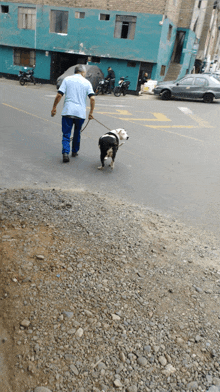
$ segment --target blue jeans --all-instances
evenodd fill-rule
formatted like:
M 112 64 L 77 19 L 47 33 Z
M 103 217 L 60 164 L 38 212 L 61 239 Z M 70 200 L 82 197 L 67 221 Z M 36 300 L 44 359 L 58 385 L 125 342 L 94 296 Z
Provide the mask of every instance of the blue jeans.
M 62 116 L 62 131 L 63 135 L 62 142 L 62 154 L 66 153 L 69 154 L 70 150 L 70 138 L 73 125 L 74 123 L 74 131 L 72 143 L 72 152 L 78 152 L 80 147 L 81 128 L 84 122 L 84 119 L 78 119 L 70 118 L 66 116 Z

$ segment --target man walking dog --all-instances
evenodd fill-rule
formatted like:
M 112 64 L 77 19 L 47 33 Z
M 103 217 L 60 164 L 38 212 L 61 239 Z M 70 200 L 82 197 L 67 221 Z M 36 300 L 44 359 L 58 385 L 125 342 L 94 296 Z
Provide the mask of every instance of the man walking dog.
M 64 104 L 62 114 L 62 131 L 63 135 L 62 142 L 62 146 L 63 162 L 69 162 L 70 144 L 70 138 L 73 125 L 74 125 L 74 131 L 72 145 L 72 157 L 76 157 L 80 148 L 80 135 L 82 126 L 86 117 L 86 101 L 87 95 L 90 99 L 90 105 L 89 120 L 93 119 L 93 113 L 95 105 L 95 95 L 91 83 L 85 78 L 86 74 L 86 69 L 84 65 L 77 65 L 75 68 L 75 74 L 67 77 L 63 81 L 56 96 L 51 113 L 52 117 L 56 115 L 56 108 L 62 97 L 65 94 Z

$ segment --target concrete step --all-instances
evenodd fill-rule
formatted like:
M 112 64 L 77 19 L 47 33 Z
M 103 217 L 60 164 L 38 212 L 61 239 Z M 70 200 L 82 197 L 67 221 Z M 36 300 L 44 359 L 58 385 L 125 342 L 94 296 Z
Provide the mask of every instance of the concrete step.
M 177 79 L 179 74 L 181 70 L 182 65 L 177 63 L 171 63 L 169 67 L 168 71 L 164 79 L 164 81 L 176 80 Z

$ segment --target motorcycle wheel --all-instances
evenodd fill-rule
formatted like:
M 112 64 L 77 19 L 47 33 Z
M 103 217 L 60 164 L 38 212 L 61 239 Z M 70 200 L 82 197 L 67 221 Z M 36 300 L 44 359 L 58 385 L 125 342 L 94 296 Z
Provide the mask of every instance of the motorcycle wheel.
M 114 88 L 114 94 L 116 97 L 120 97 L 121 93 L 121 88 L 117 86 Z
M 25 79 L 24 78 L 20 78 L 20 80 L 19 81 L 21 86 L 24 86 L 25 84 Z

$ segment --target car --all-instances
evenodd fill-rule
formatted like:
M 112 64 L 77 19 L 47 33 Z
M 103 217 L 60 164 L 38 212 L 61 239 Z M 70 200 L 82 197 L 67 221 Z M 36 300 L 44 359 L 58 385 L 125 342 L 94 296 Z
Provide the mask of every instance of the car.
M 220 81 L 211 75 L 207 74 L 189 74 L 181 79 L 174 81 L 159 82 L 154 89 L 154 94 L 160 96 L 164 100 L 168 100 L 174 97 L 182 99 L 202 99 L 206 103 L 212 103 L 214 98 L 216 99 L 220 99 Z
M 90 81 L 93 87 L 94 92 L 100 80 L 104 78 L 104 76 L 102 72 L 98 66 L 90 65 L 85 64 L 86 72 L 86 79 Z M 56 86 L 58 90 L 62 83 L 65 77 L 73 75 L 75 73 L 75 69 L 76 65 L 69 68 L 61 75 L 57 78 L 56 85 Z

